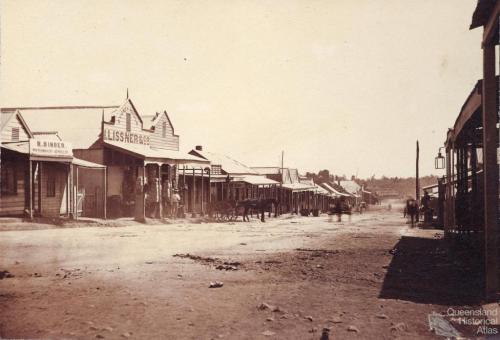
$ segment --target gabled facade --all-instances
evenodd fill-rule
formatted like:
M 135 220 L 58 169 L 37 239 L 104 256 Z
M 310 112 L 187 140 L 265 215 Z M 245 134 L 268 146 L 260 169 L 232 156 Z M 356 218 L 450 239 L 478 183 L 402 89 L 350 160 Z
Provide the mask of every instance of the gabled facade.
M 27 141 L 31 138 L 33 138 L 33 135 L 21 114 L 18 110 L 12 110 L 14 111 L 1 112 L 1 133 L 0 138 L 1 142 L 14 142 Z
M 0 169 L 1 174 L 0 209 L 0 216 L 27 216 L 31 217 L 35 215 L 47 217 L 57 217 L 68 214 L 73 210 L 69 198 L 69 177 L 71 164 L 73 160 L 70 148 L 63 141 L 45 138 L 47 134 L 38 134 L 30 129 L 19 110 L 6 111 L 1 112 L 1 128 L 0 132 L 2 136 Z
M 101 137 L 103 141 L 117 142 L 126 144 L 147 145 L 151 145 L 151 134 L 152 130 L 143 128 L 143 121 L 132 102 L 128 97 L 124 104 L 120 106 L 117 110 L 113 112 L 110 120 L 108 121 L 103 120 L 102 133 Z
M 156 148 L 177 151 L 179 150 L 179 136 L 175 134 L 173 125 L 166 111 L 161 112 L 163 113 L 157 113 L 152 120 L 152 124 L 151 128 L 152 132 L 151 142 L 151 146 Z

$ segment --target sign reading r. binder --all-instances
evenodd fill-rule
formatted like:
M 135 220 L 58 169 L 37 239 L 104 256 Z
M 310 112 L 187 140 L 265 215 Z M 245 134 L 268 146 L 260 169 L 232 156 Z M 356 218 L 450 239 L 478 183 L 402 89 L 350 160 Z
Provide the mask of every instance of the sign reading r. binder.
M 71 143 L 55 140 L 29 139 L 30 149 L 30 158 L 58 158 L 71 159 L 73 158 L 72 147 Z

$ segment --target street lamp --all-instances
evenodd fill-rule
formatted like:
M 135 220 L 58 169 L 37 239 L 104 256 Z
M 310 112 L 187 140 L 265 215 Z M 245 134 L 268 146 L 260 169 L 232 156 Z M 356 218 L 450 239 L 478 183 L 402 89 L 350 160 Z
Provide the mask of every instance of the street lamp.
M 441 153 L 441 149 L 444 147 L 440 147 L 438 151 L 438 154 L 436 158 L 435 156 L 435 169 L 444 169 L 445 167 L 445 158 Z

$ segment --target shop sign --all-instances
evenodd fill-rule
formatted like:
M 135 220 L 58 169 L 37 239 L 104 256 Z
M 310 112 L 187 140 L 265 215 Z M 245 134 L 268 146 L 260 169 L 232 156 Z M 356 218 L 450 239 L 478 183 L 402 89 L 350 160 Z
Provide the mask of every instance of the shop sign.
M 31 139 L 29 140 L 30 152 L 31 156 L 45 157 L 64 158 L 72 158 L 73 156 L 71 143 L 63 141 L 55 140 Z
M 120 142 L 131 144 L 148 145 L 150 144 L 150 137 L 145 134 L 137 133 L 133 132 L 129 132 L 121 130 L 112 129 L 108 128 L 104 128 L 103 133 L 103 138 L 104 140 Z

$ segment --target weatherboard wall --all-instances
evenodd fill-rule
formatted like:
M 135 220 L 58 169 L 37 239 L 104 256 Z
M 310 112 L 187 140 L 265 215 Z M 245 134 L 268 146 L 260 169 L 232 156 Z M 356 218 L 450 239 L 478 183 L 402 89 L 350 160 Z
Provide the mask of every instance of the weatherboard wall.
M 26 198 L 25 184 L 26 176 L 30 172 L 26 170 L 28 166 L 28 161 L 15 160 L 11 163 L 15 167 L 16 173 L 16 187 L 17 189 L 15 194 L 6 194 L 0 195 L 0 216 L 19 216 L 24 214 Z M 1 162 L 5 164 L 5 159 L 3 158 Z
M 161 113 L 154 123 L 155 123 L 153 131 L 150 138 L 150 145 L 155 148 L 167 149 L 168 150 L 179 151 L 179 137 L 174 134 L 173 126 L 165 113 Z
M 1 142 L 8 142 L 25 141 L 29 140 L 29 136 L 26 130 L 22 124 L 16 113 L 9 120 L 1 132 Z M 13 129 L 17 128 L 19 132 L 17 140 L 12 138 L 13 134 Z

